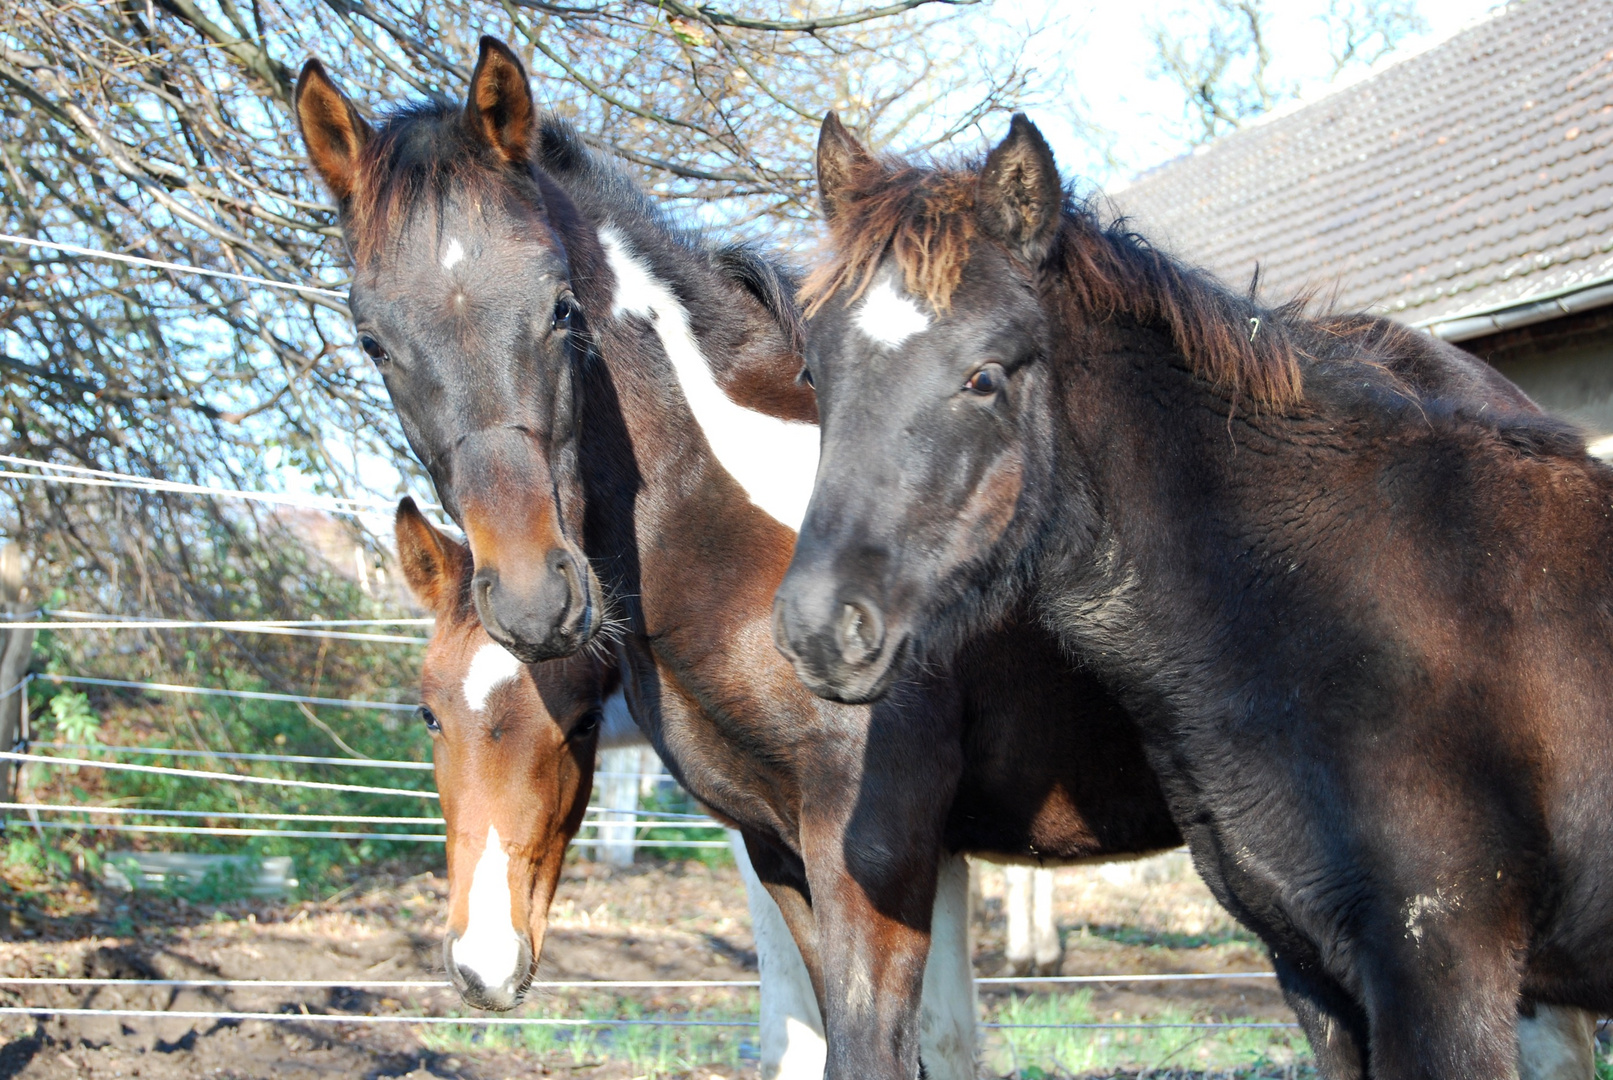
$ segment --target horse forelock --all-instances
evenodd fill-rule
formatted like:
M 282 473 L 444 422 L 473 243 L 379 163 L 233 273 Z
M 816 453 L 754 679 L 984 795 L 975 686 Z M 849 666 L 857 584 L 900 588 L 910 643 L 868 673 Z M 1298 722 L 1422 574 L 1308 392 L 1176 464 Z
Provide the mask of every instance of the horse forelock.
M 908 292 L 925 300 L 935 311 L 946 312 L 962 276 L 976 231 L 975 197 L 977 172 L 869 159 L 855 164 L 835 197 L 835 212 L 830 219 L 831 253 L 802 283 L 799 298 L 810 318 L 831 298 L 844 293 L 847 304 L 861 296 L 872 283 L 887 255 L 894 256 Z
M 1218 386 L 1257 404 L 1289 405 L 1303 398 L 1302 359 L 1306 354 L 1293 333 L 1304 305 L 1262 306 L 1153 246 L 1120 219 L 1105 225 L 1091 205 L 1066 198 L 1057 242 L 1044 272 L 1053 295 L 1065 297 L 1084 318 L 1127 318 L 1166 329 L 1191 369 Z M 909 294 L 922 298 L 937 312 L 946 313 L 966 271 L 980 230 L 976 202 L 980 165 L 930 166 L 871 158 L 854 164 L 836 191 L 830 224 L 831 254 L 808 277 L 800 292 L 808 317 L 841 294 L 849 304 L 869 288 L 887 257 L 894 260 Z
M 405 228 L 427 216 L 440 220 L 450 203 L 490 205 L 518 202 L 542 208 L 536 177 L 496 160 L 491 151 L 476 141 L 465 126 L 459 109 L 444 102 L 425 102 L 403 108 L 387 117 L 361 152 L 353 194 L 344 208 L 343 225 L 358 265 L 369 265 L 390 241 L 399 236 Z

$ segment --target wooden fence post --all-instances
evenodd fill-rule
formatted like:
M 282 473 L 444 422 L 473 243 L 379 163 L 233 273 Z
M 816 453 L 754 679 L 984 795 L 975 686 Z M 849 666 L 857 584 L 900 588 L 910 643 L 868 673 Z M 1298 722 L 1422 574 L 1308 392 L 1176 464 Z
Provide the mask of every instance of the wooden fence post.
M 0 621 L 0 689 L 0 747 L 9 752 L 26 732 L 26 688 L 20 686 L 30 664 L 35 631 L 11 625 L 12 621 L 25 618 L 27 614 L 22 581 L 22 552 L 18 545 L 4 541 L 0 546 L 0 612 L 7 617 Z M 9 802 L 14 790 L 14 779 L 20 767 L 20 763 L 6 762 L 7 768 L 0 770 L 0 792 Z

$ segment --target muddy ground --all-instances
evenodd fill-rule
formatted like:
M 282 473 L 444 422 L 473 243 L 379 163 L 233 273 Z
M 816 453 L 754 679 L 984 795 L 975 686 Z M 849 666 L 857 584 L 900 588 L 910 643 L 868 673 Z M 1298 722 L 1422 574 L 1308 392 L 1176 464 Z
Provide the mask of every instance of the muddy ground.
M 393 1024 L 161 1018 L 0 1016 L 0 1079 L 169 1078 L 463 1077 L 481 1079 L 544 1075 L 617 1080 L 668 1073 L 705 1079 L 755 1076 L 754 1029 L 639 1029 L 632 1037 L 556 1035 L 551 1029 L 493 1033 Z M 0 975 L 115 978 L 438 979 L 446 882 L 429 875 L 371 882 L 325 902 L 196 905 L 171 897 L 76 887 L 75 895 L 14 899 L 7 926 L 0 928 Z M 580 861 L 567 868 L 554 909 L 540 979 L 753 979 L 755 959 L 741 888 L 734 869 L 686 862 L 613 871 Z M 1056 899 L 1065 974 L 1269 971 L 1261 951 L 1225 916 L 1179 858 L 1173 863 L 1059 870 Z M 467 1015 L 452 991 L 76 989 L 0 986 L 0 1004 L 160 1010 L 165 1013 L 232 1010 L 297 1015 Z M 1007 987 L 982 987 L 984 1017 L 1000 1019 L 1033 999 L 1067 1020 L 1291 1019 L 1269 978 L 1170 984 L 1097 984 L 1079 998 L 1018 995 Z M 519 1012 L 529 1016 L 661 1015 L 739 1020 L 754 1018 L 755 992 L 747 988 L 649 991 L 546 991 Z M 1113 1050 L 1005 1041 L 1002 1032 L 988 1033 L 981 1075 L 1042 1075 L 1083 1071 L 1079 1062 L 1118 1061 Z M 982 977 L 1003 973 L 1002 873 L 987 866 L 978 873 L 976 970 Z M 1252 1055 L 1242 1076 L 1308 1076 L 1302 1053 L 1279 1049 Z M 1151 1044 L 1136 1053 L 1180 1059 L 1139 1064 L 1191 1065 L 1190 1040 L 1162 1054 Z M 1119 1075 L 1112 1064 L 1087 1075 Z

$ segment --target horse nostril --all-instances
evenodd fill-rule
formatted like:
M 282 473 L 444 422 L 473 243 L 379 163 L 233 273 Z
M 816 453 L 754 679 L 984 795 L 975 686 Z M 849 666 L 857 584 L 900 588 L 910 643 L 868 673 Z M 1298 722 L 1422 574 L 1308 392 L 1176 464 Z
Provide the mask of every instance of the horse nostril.
M 583 593 L 575 559 L 568 553 L 562 553 L 555 562 L 554 569 L 562 578 L 566 585 L 567 597 L 566 606 L 568 611 L 580 616 L 583 603 Z M 572 620 L 566 617 L 557 627 L 557 633 L 562 638 L 570 638 L 574 631 Z
M 850 665 L 863 665 L 874 659 L 878 654 L 884 638 L 884 627 L 878 611 L 870 606 L 855 601 L 843 605 L 835 629 L 837 642 L 844 660 Z
M 472 584 L 473 604 L 479 619 L 484 625 L 496 627 L 492 598 L 492 593 L 495 583 L 492 575 L 484 572 L 475 575 Z

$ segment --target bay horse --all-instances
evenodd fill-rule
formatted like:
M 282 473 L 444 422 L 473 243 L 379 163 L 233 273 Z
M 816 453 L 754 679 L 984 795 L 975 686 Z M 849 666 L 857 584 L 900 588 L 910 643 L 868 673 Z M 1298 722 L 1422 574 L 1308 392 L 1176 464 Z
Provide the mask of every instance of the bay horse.
M 442 962 L 465 1003 L 481 1009 L 509 1010 L 521 1002 L 537 968 L 564 851 L 578 831 L 588 804 L 597 751 L 641 739 L 627 711 L 610 665 L 587 656 L 523 665 L 485 633 L 471 603 L 472 557 L 466 546 L 437 528 L 406 497 L 394 516 L 399 563 L 412 594 L 436 619 L 422 664 L 420 717 L 432 734 L 436 783 L 446 824 L 449 903 Z M 809 974 L 774 902 L 756 877 L 737 833 L 729 833 L 749 906 L 760 981 L 759 1071 L 766 1080 L 821 1080 L 826 1050 Z M 967 878 L 952 885 L 952 903 L 967 903 Z M 954 921 L 967 949 L 966 921 Z M 931 1029 L 944 1030 L 934 1006 Z
M 916 676 L 874 707 L 833 705 L 809 694 L 771 644 L 770 604 L 793 549 L 793 531 L 758 503 L 798 516 L 807 488 L 746 491 L 734 478 L 748 463 L 716 456 L 729 397 L 807 420 L 816 414 L 811 388 L 799 384 L 800 322 L 788 315 L 790 286 L 772 266 L 740 249 L 714 250 L 673 229 L 626 178 L 599 161 L 564 123 L 537 120 L 521 62 L 500 43 L 484 38 L 465 106 L 414 105 L 371 127 L 314 60 L 298 80 L 297 112 L 313 166 L 336 198 L 356 268 L 350 302 L 363 349 L 377 362 L 412 446 L 467 535 L 474 563 L 470 598 L 490 636 L 527 661 L 585 649 L 608 623 L 631 713 L 676 778 L 718 817 L 740 828 L 755 870 L 777 902 L 809 969 L 829 1040 L 828 1076 L 911 1078 L 919 1067 L 921 989 L 969 985 L 969 956 L 930 939 L 938 888 L 963 851 L 1034 862 L 1139 855 L 1180 842 L 1132 722 L 1093 678 L 1070 666 L 1053 637 L 1030 623 L 972 642 L 957 676 Z M 923 1061 L 930 1076 L 973 1076 L 973 1015 L 935 1040 L 954 1052 Z
M 776 638 L 808 686 L 839 701 L 878 698 L 909 664 L 944 662 L 955 643 L 1025 602 L 1118 694 L 1136 720 L 1201 875 L 1226 907 L 1262 938 L 1326 1076 L 1507 1078 L 1517 1074 L 1519 998 L 1582 1009 L 1613 1007 L 1613 579 L 1613 471 L 1587 456 L 1577 432 L 1542 413 L 1420 385 L 1417 373 L 1439 368 L 1442 345 L 1382 320 L 1264 306 L 1185 266 L 1066 195 L 1045 140 L 1021 114 L 979 166 L 948 168 L 874 158 L 831 115 L 820 137 L 818 170 L 833 250 L 805 287 L 814 309 L 808 356 L 824 433 L 814 496 L 777 603 Z

